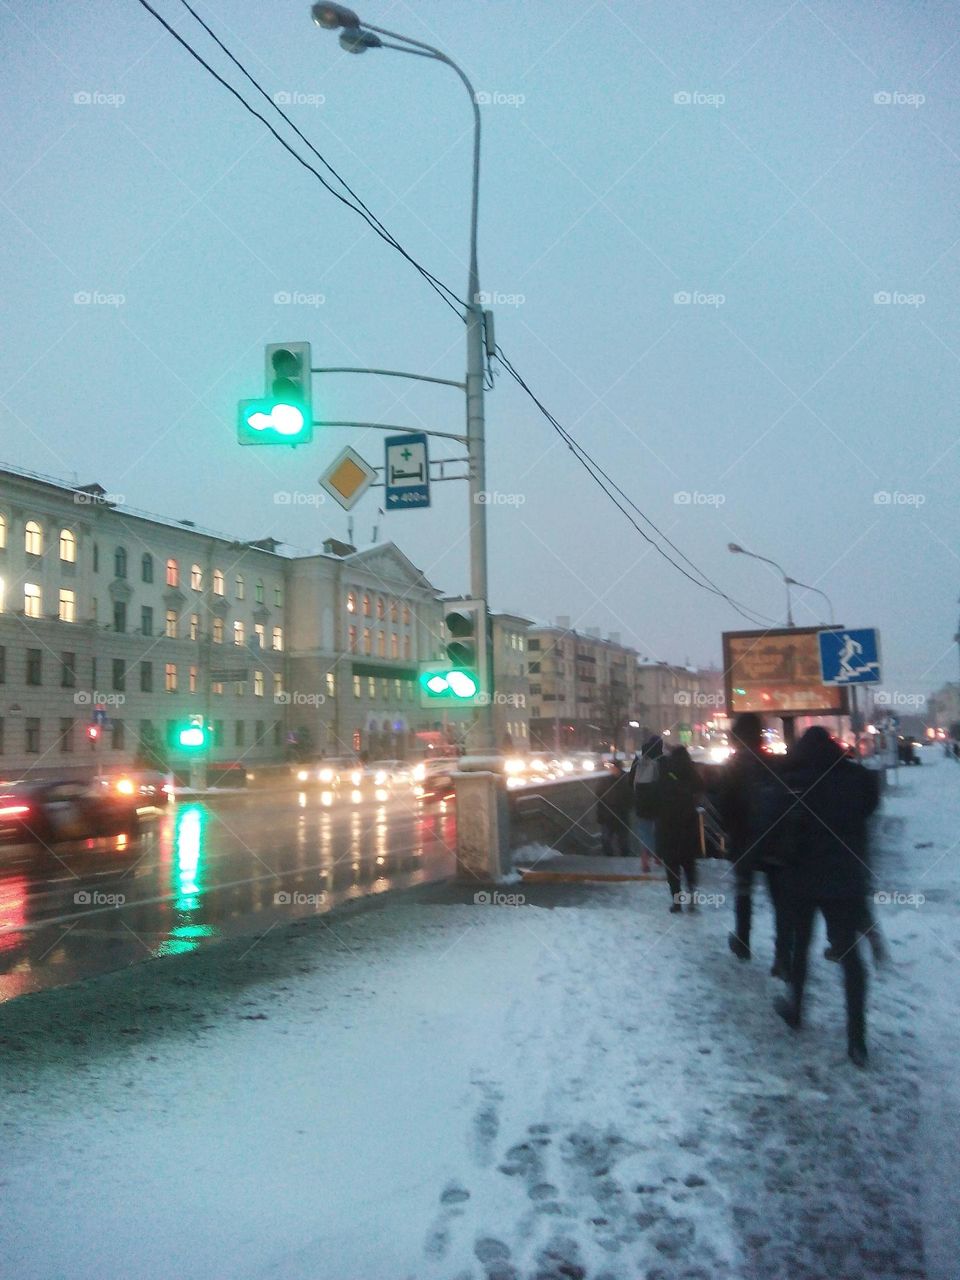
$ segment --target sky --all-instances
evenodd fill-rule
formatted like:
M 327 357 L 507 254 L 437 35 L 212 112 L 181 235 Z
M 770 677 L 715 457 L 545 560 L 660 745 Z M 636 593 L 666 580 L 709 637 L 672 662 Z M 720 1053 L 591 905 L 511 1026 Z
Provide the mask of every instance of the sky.
M 480 283 L 496 316 L 496 339 L 540 399 L 685 557 L 755 616 L 783 624 L 786 592 L 776 569 L 728 550 L 731 541 L 776 561 L 788 575 L 828 593 L 838 623 L 881 628 L 885 689 L 911 697 L 957 677 L 960 516 L 957 499 L 960 372 L 958 180 L 960 13 L 951 3 L 856 3 L 528 0 L 372 0 L 362 19 L 446 50 L 481 94 Z M 321 494 L 317 478 L 346 444 L 382 466 L 384 432 L 326 428 L 296 451 L 238 446 L 236 401 L 263 393 L 263 344 L 310 340 L 315 365 L 395 369 L 460 380 L 465 367 L 464 327 L 407 262 L 318 184 L 135 0 L 5 0 L 0 12 L 6 78 L 1 136 L 0 461 L 79 484 L 95 481 L 130 505 L 251 539 L 271 535 L 305 551 L 348 533 L 348 515 Z M 383 49 L 352 56 L 295 1 L 222 0 L 193 6 L 412 255 L 463 298 L 467 278 L 472 110 L 463 86 L 445 65 Z M 644 540 L 580 465 L 530 399 L 497 367 L 486 405 L 491 605 L 543 621 L 567 614 L 575 626 L 617 633 L 647 658 L 720 664 L 720 633 L 754 626 L 721 597 L 694 586 Z M 377 515 L 383 491 L 372 490 L 353 511 L 354 542 L 391 539 L 446 593 L 468 591 L 467 485 L 435 484 L 431 509 Z M 369 376 L 316 375 L 316 416 L 461 433 L 464 403 L 457 389 Z M 178 0 L 151 0 L 167 20 L 252 102 L 258 96 Z M 828 620 L 822 596 L 794 590 L 795 622 L 809 626 Z M 457 456 L 456 442 L 434 440 L 433 457 Z M 263 98 L 262 112 L 306 153 Z

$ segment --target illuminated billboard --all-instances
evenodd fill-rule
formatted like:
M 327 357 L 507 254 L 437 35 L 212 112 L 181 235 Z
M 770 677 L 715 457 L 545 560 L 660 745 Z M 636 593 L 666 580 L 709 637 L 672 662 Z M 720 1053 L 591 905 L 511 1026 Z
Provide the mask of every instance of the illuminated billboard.
M 732 716 L 745 712 L 775 715 L 844 715 L 847 708 L 844 688 L 823 685 L 818 638 L 820 628 L 790 628 L 764 631 L 723 633 L 724 672 L 727 713 Z

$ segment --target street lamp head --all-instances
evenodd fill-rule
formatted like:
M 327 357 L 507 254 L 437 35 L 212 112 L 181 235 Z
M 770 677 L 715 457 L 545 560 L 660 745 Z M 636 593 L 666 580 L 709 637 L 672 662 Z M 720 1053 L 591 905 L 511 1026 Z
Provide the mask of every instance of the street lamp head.
M 345 28 L 340 34 L 339 43 L 345 51 L 355 54 L 361 54 L 369 48 L 375 48 L 382 47 L 382 42 L 376 34 L 360 28 Z
M 319 27 L 330 30 L 342 27 L 356 29 L 361 25 L 358 15 L 353 11 L 345 6 L 334 3 L 315 3 L 312 8 L 312 14 L 313 22 Z
M 732 553 L 743 553 L 744 549 L 738 544 L 732 542 L 728 544 L 728 550 Z

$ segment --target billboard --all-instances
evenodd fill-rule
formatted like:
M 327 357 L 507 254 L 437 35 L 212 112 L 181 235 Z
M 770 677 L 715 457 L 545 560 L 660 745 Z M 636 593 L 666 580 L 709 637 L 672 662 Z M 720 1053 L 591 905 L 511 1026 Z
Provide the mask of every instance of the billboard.
M 840 686 L 824 686 L 822 678 L 818 637 L 822 627 L 723 633 L 724 674 L 727 714 L 733 716 L 746 711 L 774 715 L 843 715 L 847 706 L 844 688 Z

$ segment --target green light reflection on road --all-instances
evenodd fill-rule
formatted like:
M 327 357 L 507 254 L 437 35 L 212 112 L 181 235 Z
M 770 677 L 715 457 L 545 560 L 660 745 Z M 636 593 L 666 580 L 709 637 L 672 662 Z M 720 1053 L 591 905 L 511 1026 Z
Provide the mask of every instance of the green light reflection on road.
M 178 894 L 175 904 L 176 911 L 189 912 L 196 910 L 199 905 L 198 895 L 202 885 L 201 855 L 203 851 L 204 834 L 208 816 L 205 809 L 199 805 L 188 805 L 177 811 L 174 833 L 174 883 L 172 887 Z M 193 935 L 182 933 L 182 927 L 173 934 L 186 938 Z

